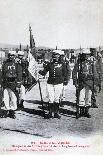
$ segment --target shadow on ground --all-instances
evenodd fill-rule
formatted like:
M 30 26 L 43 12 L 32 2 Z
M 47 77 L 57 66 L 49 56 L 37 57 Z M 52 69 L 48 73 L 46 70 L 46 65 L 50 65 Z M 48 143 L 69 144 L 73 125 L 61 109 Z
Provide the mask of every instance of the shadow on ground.
M 36 110 L 37 109 L 33 109 L 25 108 L 21 110 L 24 111 L 30 114 L 38 115 L 42 117 L 46 117 L 45 116 L 48 110 L 48 102 L 43 102 L 35 100 L 26 100 L 26 102 L 31 103 L 38 105 L 38 109 Z M 66 106 L 71 107 L 69 106 L 74 107 L 77 105 L 75 103 L 67 101 L 63 102 L 62 103 L 62 104 L 60 108 L 59 109 L 59 113 L 62 115 L 69 117 L 73 117 L 74 116 L 75 117 L 76 116 L 76 112 L 71 110 L 67 109 L 64 108 L 64 105 L 68 105 Z

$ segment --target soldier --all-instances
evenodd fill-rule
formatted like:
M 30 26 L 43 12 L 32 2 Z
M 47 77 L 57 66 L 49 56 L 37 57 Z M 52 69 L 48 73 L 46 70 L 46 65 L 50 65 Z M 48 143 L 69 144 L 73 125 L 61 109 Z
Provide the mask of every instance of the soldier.
M 97 51 L 97 59 L 96 64 L 97 72 L 99 76 L 99 93 L 101 91 L 101 87 L 102 77 L 102 71 L 103 73 L 102 68 L 102 56 L 99 51 L 98 53 Z
M 89 49 L 84 49 L 86 50 L 83 50 L 82 54 L 79 54 L 77 62 L 74 67 L 72 74 L 73 79 L 73 83 L 77 89 L 78 91 L 79 89 L 79 93 L 76 94 L 78 99 L 79 99 L 79 102 L 77 106 L 79 106 L 80 111 L 80 115 L 90 118 L 92 116 L 89 113 L 89 109 L 91 106 L 91 102 L 92 92 L 94 92 L 97 84 L 99 83 L 95 81 L 98 81 L 98 75 L 96 71 L 96 66 L 95 68 L 94 60 L 92 54 L 91 54 Z M 95 105 L 96 107 L 96 102 Z
M 39 74 L 44 75 L 46 75 L 48 71 L 49 72 L 49 76 L 47 82 L 47 86 L 49 97 L 49 109 L 48 118 L 52 118 L 52 113 L 54 113 L 54 118 L 56 118 L 60 119 L 59 110 L 59 104 L 60 96 L 62 92 L 63 86 L 63 84 L 66 85 L 68 84 L 68 72 L 66 67 L 66 63 L 65 62 L 61 62 L 60 59 L 60 55 L 64 54 L 64 52 L 60 50 L 53 50 L 52 56 L 52 60 L 45 65 L 44 66 L 44 70 L 40 70 L 39 73 Z
M 25 97 L 25 89 L 24 85 L 26 76 L 26 71 L 25 60 L 23 59 L 24 57 L 24 52 L 22 51 L 18 51 L 17 56 L 18 54 L 17 60 L 16 58 L 17 70 L 17 84 L 18 98 L 17 96 L 18 100 L 18 108 L 24 108 L 23 101 L 24 103 Z
M 65 63 L 67 71 L 68 77 L 68 82 L 69 82 L 71 74 L 71 71 L 69 63 L 70 63 L 69 58 L 68 60 L 66 53 L 65 55 L 63 51 L 63 54 L 60 55 L 60 61 L 63 63 Z M 66 95 L 67 85 L 63 85 L 62 94 L 61 95 L 60 102 L 60 106 L 63 107 L 64 105 L 63 106 L 62 101 L 66 101 L 65 96 L 66 98 Z
M 3 100 L 6 110 L 6 115 L 2 116 L 4 117 L 8 117 L 7 116 L 11 118 L 14 118 L 15 120 L 15 111 L 17 108 L 17 103 L 16 92 L 15 94 L 16 90 L 17 78 L 16 65 L 15 61 L 16 51 L 9 51 L 8 55 L 8 59 L 5 61 L 4 62 L 2 68 L 2 79 L 3 95 Z
M 96 104 L 96 99 L 97 93 L 101 91 L 101 75 L 102 69 L 101 62 L 100 53 L 97 52 L 96 48 L 90 48 L 91 55 L 92 67 L 94 77 L 93 75 L 94 79 L 93 77 L 93 87 L 92 92 L 91 103 L 92 103 L 91 107 L 94 108 L 98 108 L 98 106 Z M 96 56 L 97 54 L 97 58 Z

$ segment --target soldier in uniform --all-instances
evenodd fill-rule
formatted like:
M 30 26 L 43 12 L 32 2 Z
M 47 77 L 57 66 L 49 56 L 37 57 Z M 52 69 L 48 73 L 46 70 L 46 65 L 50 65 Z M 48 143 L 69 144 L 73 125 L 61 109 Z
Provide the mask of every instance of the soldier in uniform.
M 18 98 L 17 96 L 18 102 L 18 108 L 24 108 L 23 101 L 24 103 L 25 97 L 25 86 L 24 86 L 26 75 L 26 68 L 25 64 L 26 66 L 25 61 L 23 58 L 24 58 L 24 52 L 22 51 L 18 51 L 17 56 L 16 62 L 17 66 L 17 84 Z
M 96 64 L 97 72 L 99 76 L 99 93 L 101 91 L 101 87 L 102 77 L 102 71 L 103 73 L 102 68 L 102 56 L 98 51 L 97 53 L 97 59 Z
M 66 53 L 65 55 L 63 51 L 63 54 L 60 55 L 60 61 L 63 63 L 65 63 L 68 74 L 68 82 L 69 82 L 71 74 L 71 71 L 69 63 L 69 58 L 68 60 Z M 62 94 L 61 95 L 60 102 L 60 106 L 63 107 L 62 101 L 66 101 L 66 97 L 65 99 L 66 95 L 67 85 L 63 85 Z
M 72 74 L 73 79 L 73 83 L 75 86 L 79 91 L 80 92 L 76 95 L 79 95 L 79 105 L 78 105 L 80 109 L 80 115 L 82 115 L 89 118 L 92 116 L 89 113 L 89 109 L 91 106 L 91 102 L 92 92 L 94 92 L 96 87 L 97 84 L 98 86 L 98 75 L 96 69 L 96 65 L 95 67 L 93 56 L 90 51 L 89 49 L 84 49 L 81 54 L 80 53 L 77 61 L 77 62 L 74 67 Z M 95 105 L 96 107 L 96 102 Z
M 6 115 L 2 116 L 4 117 L 8 117 L 16 119 L 15 118 L 15 111 L 17 108 L 17 99 L 16 95 L 15 91 L 16 92 L 17 76 L 16 67 L 17 67 L 15 62 L 16 52 L 17 51 L 9 51 L 8 58 L 6 61 L 4 61 L 2 68 L 2 79 L 3 95 L 3 100 L 6 110 Z
M 60 55 L 64 54 L 64 52 L 60 50 L 53 50 L 52 56 L 52 60 L 45 65 L 44 66 L 44 70 L 40 70 L 39 73 L 39 74 L 43 75 L 43 76 L 47 74 L 47 72 L 49 72 L 49 76 L 47 82 L 47 86 L 49 98 L 49 109 L 48 118 L 52 118 L 52 113 L 54 113 L 54 118 L 56 118 L 60 119 L 59 110 L 59 104 L 60 96 L 62 92 L 63 86 L 63 84 L 66 85 L 68 84 L 68 72 L 66 67 L 66 63 L 65 62 L 61 62 L 60 59 Z

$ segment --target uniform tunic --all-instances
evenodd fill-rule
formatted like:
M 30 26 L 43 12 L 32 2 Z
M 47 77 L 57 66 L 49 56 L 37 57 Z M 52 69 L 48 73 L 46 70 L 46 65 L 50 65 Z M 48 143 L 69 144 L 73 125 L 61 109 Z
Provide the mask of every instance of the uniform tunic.
M 17 99 L 16 94 L 17 78 L 17 68 L 16 64 L 14 60 L 7 59 L 3 64 L 2 71 L 2 81 L 3 79 L 2 84 L 4 91 L 3 99 L 6 109 L 7 110 L 16 110 L 17 108 Z
M 62 93 L 63 85 L 64 84 L 62 83 L 67 84 L 69 79 L 70 79 L 70 70 L 69 65 L 66 65 L 68 64 L 64 62 L 62 63 L 55 62 L 55 64 L 52 60 L 52 62 L 48 62 L 47 65 L 44 65 L 44 69 L 43 71 L 39 71 L 40 74 L 42 75 L 46 75 L 47 72 L 49 72 L 49 76 L 47 81 L 47 85 L 49 97 L 49 103 L 53 103 L 54 102 L 59 103 L 60 97 Z
M 65 63 L 58 63 L 50 62 L 45 66 L 44 70 L 39 72 L 41 75 L 46 75 L 47 73 L 48 72 L 49 72 L 49 76 L 47 82 L 48 84 L 52 84 L 55 85 L 60 84 L 66 82 L 68 82 L 70 78 L 70 70 L 69 65 L 67 66 L 68 65 L 64 62 Z
M 26 72 L 25 73 L 26 68 L 25 65 L 25 61 L 22 59 L 23 60 L 19 59 L 18 60 L 16 64 L 17 64 L 17 83 L 18 81 L 20 85 L 19 86 L 19 100 L 20 98 L 19 102 L 21 102 L 21 100 L 25 100 L 25 87 L 24 86 L 25 82 L 25 78 Z
M 4 89 L 8 87 L 9 88 L 13 91 L 17 90 L 16 89 L 17 79 L 17 66 L 14 60 L 10 60 L 8 59 L 3 63 L 2 70 L 2 84 Z
M 89 59 L 84 61 L 83 62 L 77 63 L 75 65 L 72 73 L 73 83 L 76 87 L 77 85 L 78 84 L 80 92 L 79 101 L 79 106 L 91 106 L 91 99 L 92 91 L 95 91 L 96 93 L 96 86 L 98 86 L 98 75 L 96 69 L 95 63 Z

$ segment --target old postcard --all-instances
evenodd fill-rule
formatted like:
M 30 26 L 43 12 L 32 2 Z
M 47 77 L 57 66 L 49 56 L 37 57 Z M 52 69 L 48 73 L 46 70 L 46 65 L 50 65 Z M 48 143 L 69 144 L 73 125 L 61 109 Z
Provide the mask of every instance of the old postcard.
M 103 71 L 103 9 L 102 0 L 40 0 L 0 0 L 0 155 L 40 155 L 80 155 L 78 154 L 87 155 L 102 155 L 103 153 Z

